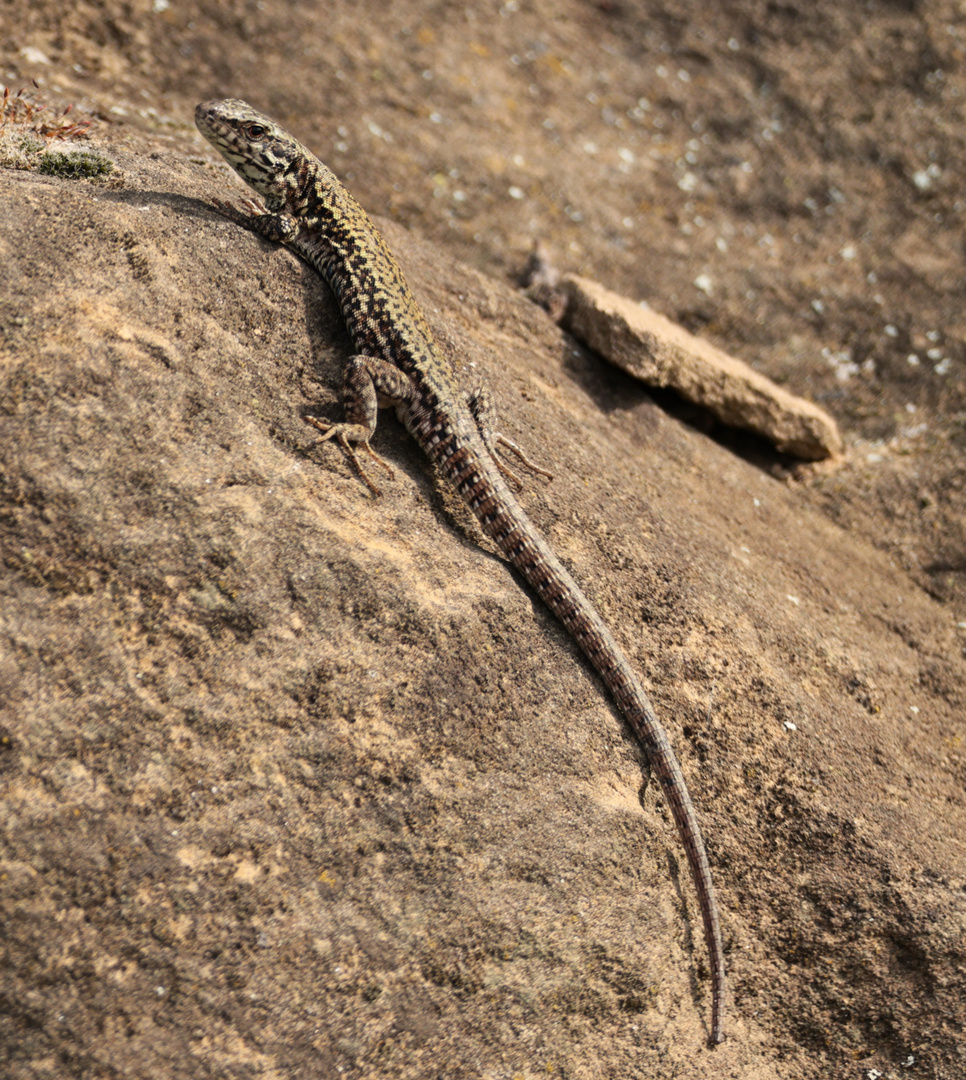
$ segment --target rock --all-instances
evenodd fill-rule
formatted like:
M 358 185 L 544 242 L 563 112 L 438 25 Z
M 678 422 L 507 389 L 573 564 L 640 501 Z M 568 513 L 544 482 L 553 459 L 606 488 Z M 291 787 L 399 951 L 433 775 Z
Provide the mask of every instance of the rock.
M 568 299 L 563 324 L 571 333 L 614 364 L 650 385 L 670 388 L 714 414 L 727 425 L 751 431 L 771 441 L 781 452 L 808 460 L 821 460 L 841 452 L 842 441 L 834 419 L 813 403 L 789 393 L 739 359 L 735 359 L 662 316 L 590 280 L 570 274 L 560 284 Z
M 949 613 L 861 533 L 832 523 L 804 485 L 785 485 L 642 400 L 635 432 L 600 409 L 590 359 L 561 363 L 568 339 L 532 304 L 389 223 L 378 221 L 465 387 L 489 383 L 505 430 L 556 473 L 552 484 L 530 480 L 522 498 L 652 687 L 711 843 L 734 991 L 726 1044 L 709 1053 L 693 890 L 667 873 L 682 857 L 660 790 L 642 787 L 642 752 L 575 647 L 505 564 L 460 534 L 462 500 L 433 480 L 392 413 L 381 415 L 374 445 L 397 470 L 376 500 L 336 447 L 316 442 L 301 415 L 342 416 L 335 399 L 350 346 L 330 291 L 309 266 L 213 212 L 211 200 L 243 194 L 184 121 L 184 134 L 111 130 L 112 180 L 90 181 L 0 169 L 0 902 L 4 951 L 0 1054 L 4 1080 L 113 1075 L 164 1080 L 198 1076 L 476 1078 L 508 1074 L 594 1076 L 808 1077 L 849 1075 L 859 1049 L 885 1068 L 896 1045 L 927 1045 L 932 1077 L 959 1076 L 963 990 L 963 836 L 962 637 Z M 867 1052 L 866 1036 L 886 1014 L 890 1028 Z

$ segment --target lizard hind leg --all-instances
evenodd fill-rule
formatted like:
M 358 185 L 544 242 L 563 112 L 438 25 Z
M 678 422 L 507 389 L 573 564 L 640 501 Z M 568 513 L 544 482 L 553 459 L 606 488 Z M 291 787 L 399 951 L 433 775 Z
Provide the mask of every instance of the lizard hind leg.
M 345 410 L 345 422 L 334 423 L 310 416 L 304 416 L 305 421 L 322 433 L 322 441 L 335 439 L 349 458 L 363 481 L 376 496 L 382 492 L 368 475 L 355 452 L 354 444 L 360 444 L 371 457 L 385 468 L 391 477 L 394 473 L 392 467 L 371 448 L 370 440 L 375 431 L 379 404 L 395 405 L 409 402 L 415 393 L 414 386 L 409 376 L 394 365 L 381 359 L 362 355 L 353 355 L 347 360 L 344 373 L 343 397 Z
M 344 423 L 332 423 L 308 415 L 303 417 L 306 423 L 323 433 L 321 441 L 326 441 L 333 438 L 337 441 L 354 466 L 360 477 L 369 489 L 377 496 L 382 494 L 381 490 L 372 480 L 362 465 L 354 448 L 354 443 L 361 444 L 369 455 L 385 468 L 391 478 L 395 475 L 391 466 L 371 448 L 365 429 L 360 425 Z
M 466 392 L 467 403 L 482 438 L 501 473 L 505 476 L 521 491 L 524 487 L 523 482 L 503 461 L 498 452 L 498 446 L 511 450 L 527 469 L 552 481 L 553 475 L 532 462 L 515 442 L 495 431 L 496 419 L 496 410 L 488 388 L 481 387 L 472 392 Z

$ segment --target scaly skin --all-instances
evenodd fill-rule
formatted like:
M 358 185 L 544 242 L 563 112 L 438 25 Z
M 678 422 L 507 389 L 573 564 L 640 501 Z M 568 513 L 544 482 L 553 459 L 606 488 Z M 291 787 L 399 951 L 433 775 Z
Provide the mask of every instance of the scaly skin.
M 291 248 L 313 266 L 331 285 L 358 353 L 347 361 L 345 376 L 346 423 L 310 422 L 343 445 L 371 488 L 377 490 L 361 468 L 351 446 L 358 444 L 368 450 L 380 404 L 392 404 L 416 441 L 461 495 L 488 534 L 567 629 L 604 681 L 642 747 L 669 803 L 687 857 L 700 905 L 712 979 L 711 1042 L 723 1041 L 725 969 L 719 919 L 710 869 L 697 817 L 675 754 L 643 688 L 602 619 L 525 514 L 503 479 L 494 451 L 501 439 L 490 432 L 480 397 L 464 393 L 450 364 L 442 355 L 393 255 L 363 210 L 329 169 L 299 142 L 245 102 L 232 99 L 199 103 L 194 118 L 200 131 L 265 202 L 267 213 L 249 204 L 252 214 L 218 202 L 221 214 Z

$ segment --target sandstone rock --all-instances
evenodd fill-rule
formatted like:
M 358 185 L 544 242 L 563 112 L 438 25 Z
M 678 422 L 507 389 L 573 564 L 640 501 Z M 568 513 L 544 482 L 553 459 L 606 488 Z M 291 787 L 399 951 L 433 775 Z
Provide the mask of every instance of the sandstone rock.
M 617 366 L 652 386 L 668 387 L 714 414 L 724 423 L 765 437 L 784 453 L 809 460 L 820 460 L 841 452 L 842 442 L 834 419 L 815 404 L 789 393 L 750 367 L 683 329 L 659 313 L 650 311 L 588 279 L 570 275 L 560 283 L 568 298 L 563 324 L 574 335 Z

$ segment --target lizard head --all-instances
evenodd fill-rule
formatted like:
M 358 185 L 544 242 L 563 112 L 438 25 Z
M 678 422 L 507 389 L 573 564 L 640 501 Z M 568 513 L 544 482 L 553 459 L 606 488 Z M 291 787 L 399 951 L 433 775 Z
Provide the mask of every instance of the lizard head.
M 200 132 L 223 156 L 242 178 L 271 204 L 285 199 L 292 186 L 291 168 L 304 158 L 305 150 L 296 139 L 244 101 L 237 99 L 203 101 L 195 109 L 195 122 Z

